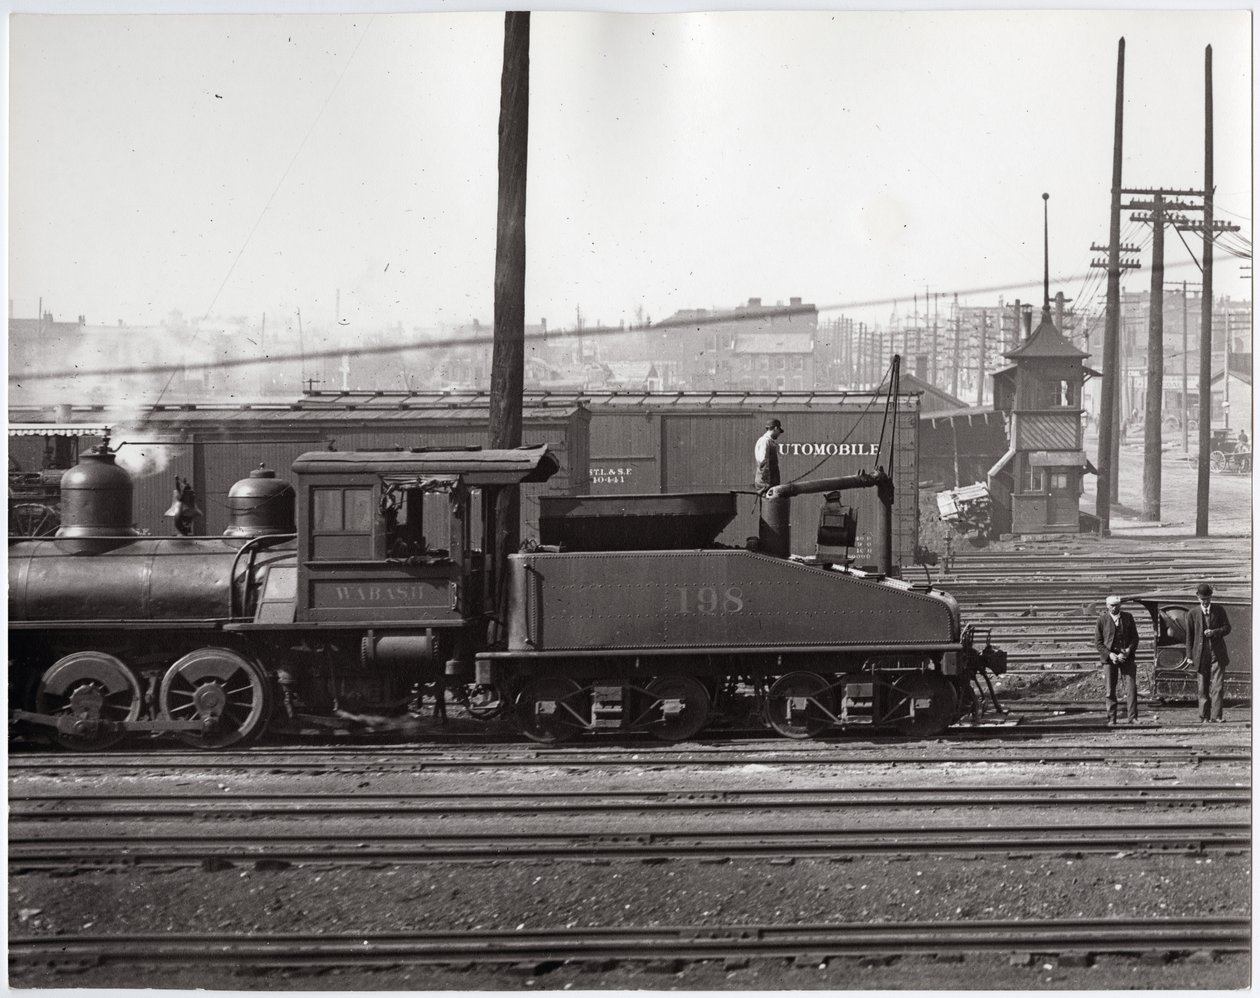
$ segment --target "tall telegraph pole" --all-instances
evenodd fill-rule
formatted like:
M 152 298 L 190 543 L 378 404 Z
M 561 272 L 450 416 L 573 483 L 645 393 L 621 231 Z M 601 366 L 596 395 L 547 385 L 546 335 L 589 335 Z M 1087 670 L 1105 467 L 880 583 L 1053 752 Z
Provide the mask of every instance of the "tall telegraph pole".
M 1196 512 L 1196 537 L 1207 537 L 1209 528 L 1210 438 L 1211 406 L 1211 361 L 1213 284 L 1212 277 L 1213 255 L 1213 198 L 1214 190 L 1213 135 L 1212 49 L 1210 45 L 1205 48 L 1205 156 L 1204 179 L 1204 227 L 1203 238 L 1200 352 L 1197 507 Z
M 1109 536 L 1110 524 L 1113 441 L 1117 435 L 1115 403 L 1118 380 L 1119 314 L 1120 308 L 1120 207 L 1123 128 L 1123 91 L 1125 42 L 1123 37 L 1119 40 L 1118 49 L 1114 122 L 1113 161 L 1107 273 L 1108 277 L 1099 427 L 1096 512 L 1100 525 L 1100 535 Z
M 1162 460 L 1163 343 L 1164 243 L 1164 200 L 1162 195 L 1155 194 L 1151 221 L 1154 229 L 1150 303 L 1144 442 L 1143 511 L 1144 519 L 1158 521 L 1161 512 Z
M 524 304 L 526 257 L 526 176 L 529 98 L 529 50 L 530 12 L 510 11 L 505 14 L 498 157 L 498 208 L 494 289 L 494 321 L 489 418 L 490 447 L 511 448 L 521 445 L 524 353 Z M 497 500 L 498 555 L 503 556 L 519 547 L 519 498 L 517 488 L 502 488 Z

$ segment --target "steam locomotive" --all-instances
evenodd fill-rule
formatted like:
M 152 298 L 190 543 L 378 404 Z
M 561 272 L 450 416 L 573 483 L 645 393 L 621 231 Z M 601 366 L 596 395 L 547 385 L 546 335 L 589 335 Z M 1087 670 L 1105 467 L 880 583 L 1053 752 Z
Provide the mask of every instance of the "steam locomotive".
M 762 497 L 761 533 L 744 548 L 717 547 L 714 539 L 735 515 L 735 493 L 542 498 L 539 542 L 512 551 L 509 514 L 521 485 L 544 482 L 560 467 L 545 445 L 527 448 L 306 453 L 292 465 L 294 485 L 260 469 L 228 492 L 230 525 L 222 536 L 141 537 L 131 524 L 132 483 L 105 440 L 61 480 L 62 523 L 52 538 L 9 538 L 10 696 L 13 722 L 77 751 L 104 748 L 131 734 L 170 735 L 205 749 L 244 744 L 265 732 L 409 717 L 459 702 L 473 718 L 512 717 L 525 737 L 548 744 L 595 730 L 646 731 L 665 741 L 686 740 L 722 718 L 754 714 L 786 737 L 803 738 L 850 726 L 888 726 L 911 736 L 929 736 L 982 707 L 981 679 L 1005 669 L 1005 654 L 987 644 L 980 650 L 950 595 L 890 577 L 892 484 L 884 472 L 779 486 Z M 858 571 L 826 553 L 852 543 L 852 519 L 840 503 L 846 489 L 876 487 L 882 513 L 877 571 Z M 791 497 L 825 494 L 818 556 L 791 556 Z

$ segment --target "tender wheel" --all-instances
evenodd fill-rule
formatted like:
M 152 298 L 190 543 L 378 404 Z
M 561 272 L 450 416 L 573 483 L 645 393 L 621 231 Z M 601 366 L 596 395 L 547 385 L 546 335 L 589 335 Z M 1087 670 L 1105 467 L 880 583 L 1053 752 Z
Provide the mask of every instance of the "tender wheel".
M 683 741 L 697 734 L 707 723 L 711 701 L 707 690 L 697 679 L 685 675 L 671 675 L 656 678 L 646 687 L 650 696 L 640 717 L 636 719 L 635 727 L 645 726 L 655 738 L 668 742 Z
M 117 658 L 101 652 L 85 651 L 72 654 L 59 660 L 44 674 L 36 690 L 35 708 L 38 713 L 59 716 L 65 719 L 62 725 L 52 730 L 54 740 L 64 747 L 77 750 L 100 750 L 116 743 L 124 737 L 125 732 L 102 728 L 101 722 L 133 721 L 140 717 L 142 698 L 139 682 L 129 668 Z
M 932 737 L 944 731 L 958 717 L 958 696 L 953 686 L 940 674 L 933 672 L 923 672 L 900 677 L 892 685 L 895 717 L 893 723 L 899 732 L 911 737 Z
M 825 678 L 819 674 L 801 671 L 789 673 L 779 678 L 769 689 L 766 709 L 767 719 L 773 728 L 785 737 L 803 739 L 816 736 L 834 723 L 834 692 Z
M 560 677 L 543 677 L 532 680 L 518 694 L 515 707 L 517 720 L 523 733 L 531 740 L 546 744 L 554 744 L 568 739 L 588 726 L 589 709 L 589 694 L 571 679 Z
M 245 742 L 261 733 L 270 717 L 271 696 L 266 677 L 260 668 L 235 652 L 220 648 L 203 648 L 184 656 L 172 665 L 162 680 L 159 697 L 162 713 L 171 720 L 199 720 L 209 723 L 205 731 L 197 733 L 179 732 L 178 737 L 187 744 L 201 748 L 220 748 Z
M 21 503 L 11 507 L 9 517 L 9 536 L 40 537 L 53 535 L 61 524 L 60 515 L 55 507 L 39 503 Z

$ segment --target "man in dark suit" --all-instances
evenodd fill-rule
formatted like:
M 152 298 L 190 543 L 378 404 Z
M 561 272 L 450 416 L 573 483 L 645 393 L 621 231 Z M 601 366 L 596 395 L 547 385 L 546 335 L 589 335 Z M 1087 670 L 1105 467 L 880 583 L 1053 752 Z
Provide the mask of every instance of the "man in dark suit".
M 1202 582 L 1196 589 L 1200 608 L 1188 610 L 1186 618 L 1187 657 L 1196 670 L 1200 723 L 1210 721 L 1223 722 L 1224 675 L 1229 659 L 1224 639 L 1232 629 L 1224 607 L 1212 603 L 1213 587 Z
M 1136 652 L 1139 641 L 1136 625 L 1132 615 L 1121 609 L 1121 597 L 1113 595 L 1106 598 L 1106 610 L 1100 614 L 1096 623 L 1095 642 L 1103 666 L 1108 726 L 1117 724 L 1117 704 L 1116 687 L 1118 677 L 1123 676 L 1126 682 L 1125 689 L 1127 721 L 1131 724 L 1137 721 L 1136 669 Z

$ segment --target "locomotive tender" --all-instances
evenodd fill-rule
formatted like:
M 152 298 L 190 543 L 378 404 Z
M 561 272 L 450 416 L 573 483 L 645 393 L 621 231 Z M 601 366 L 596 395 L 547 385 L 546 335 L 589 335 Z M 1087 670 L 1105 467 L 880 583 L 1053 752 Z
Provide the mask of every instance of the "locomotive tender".
M 231 522 L 223 537 L 141 537 L 131 525 L 131 482 L 105 441 L 62 478 L 63 523 L 54 538 L 10 538 L 10 698 L 13 720 L 75 750 L 104 748 L 133 732 L 166 733 L 206 749 L 244 743 L 264 732 L 415 716 L 430 692 L 438 712 L 452 699 L 478 718 L 511 712 L 525 736 L 547 743 L 596 729 L 637 730 L 675 742 L 751 707 L 782 735 L 801 738 L 846 725 L 891 726 L 909 735 L 930 735 L 979 707 L 979 678 L 1004 669 L 1004 652 L 976 648 L 951 596 L 889 577 L 891 483 L 883 472 L 781 487 L 765 496 L 761 537 L 744 549 L 715 546 L 713 539 L 735 515 L 735 493 L 544 498 L 540 544 L 508 553 L 496 515 L 502 491 L 549 478 L 560 466 L 547 448 L 306 453 L 292 467 L 296 488 L 262 470 L 234 485 L 227 498 Z M 847 489 L 877 487 L 883 512 L 880 572 L 865 572 L 790 553 L 790 496 Z

